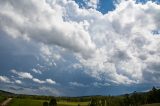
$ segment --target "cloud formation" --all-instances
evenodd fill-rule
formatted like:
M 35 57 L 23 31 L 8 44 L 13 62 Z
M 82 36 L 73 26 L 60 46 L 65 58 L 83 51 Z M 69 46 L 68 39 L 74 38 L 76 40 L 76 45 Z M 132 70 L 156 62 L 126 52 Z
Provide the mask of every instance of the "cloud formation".
M 50 84 L 56 84 L 56 82 L 51 79 L 46 79 L 46 82 Z
M 9 83 L 11 83 L 10 79 L 8 77 L 4 76 L 0 76 L 0 82 Z
M 20 80 L 15 80 L 15 83 L 20 84 L 22 84 L 22 81 Z
M 65 17 L 64 10 L 66 5 L 66 8 L 70 5 L 70 6 L 78 9 L 78 5 L 76 5 L 74 1 L 71 1 L 61 0 L 61 2 L 56 1 L 56 3 L 52 2 L 50 5 L 44 0 L 39 1 L 37 0 L 23 1 L 19 0 L 17 5 L 14 1 L 7 0 L 7 1 L 1 3 L 1 13 L 0 11 L 1 17 L 1 29 L 7 33 L 14 38 L 22 38 L 29 41 L 32 40 L 49 45 L 57 45 L 75 52 L 81 53 L 85 56 L 86 55 L 94 50 L 95 46 L 91 39 L 88 32 L 84 30 L 83 23 L 79 24 L 75 22 L 70 21 L 70 22 L 64 20 L 63 17 Z M 62 7 L 63 4 L 64 7 Z M 34 14 L 36 13 L 37 15 Z
M 87 87 L 89 86 L 81 83 L 75 82 L 70 82 L 68 83 L 72 86 L 79 87 Z
M 32 79 L 33 77 L 30 73 L 26 72 L 17 72 L 16 70 L 12 69 L 11 72 L 18 75 L 20 78 L 25 79 Z
M 96 79 L 99 83 L 94 83 L 95 86 L 122 85 L 156 82 L 159 82 L 160 50 L 160 39 L 153 34 L 153 31 L 156 31 L 160 29 L 160 6 L 157 4 L 150 1 L 144 4 L 137 3 L 133 0 L 122 0 L 116 5 L 116 9 L 106 14 L 103 14 L 96 10 L 99 0 L 91 0 L 87 3 L 94 8 L 80 8 L 76 2 L 72 0 L 29 0 L 25 1 L 19 0 L 16 1 L 12 0 L 6 0 L 4 1 L 0 1 L 0 31 L 6 34 L 3 34 L 14 41 L 18 40 L 32 44 L 37 48 L 36 52 L 37 60 L 41 61 L 38 56 L 41 56 L 45 61 L 47 68 L 53 67 L 60 72 L 68 68 L 68 67 L 73 69 L 68 71 L 72 71 L 80 69 L 86 74 Z M 11 72 L 23 79 L 29 79 L 40 84 L 56 84 L 56 82 L 49 78 L 43 80 L 33 77 L 31 73 L 27 72 L 19 72 L 15 70 Z M 75 81 L 68 81 L 69 85 L 83 87 L 84 85 Z M 37 68 L 31 67 L 32 72 L 42 75 L 42 71 Z M 7 77 L 1 76 L 1 81 L 8 82 Z M 27 51 L 34 51 L 34 49 L 30 49 Z M 20 83 L 20 80 L 15 82 Z
M 88 7 L 95 8 L 96 9 L 99 3 L 99 0 L 84 0 L 87 6 Z
M 21 72 L 17 71 L 14 69 L 12 69 L 11 72 L 19 76 L 19 78 L 26 79 L 31 79 L 33 82 L 41 84 L 47 83 L 50 84 L 56 84 L 56 82 L 51 79 L 46 79 L 45 81 L 43 80 L 37 79 L 39 78 L 34 78 L 30 73 L 26 72 Z M 1 76 L 3 81 L 7 81 L 6 82 L 10 80 L 6 77 Z M 14 81 L 18 84 L 19 84 L 23 83 L 19 80 Z

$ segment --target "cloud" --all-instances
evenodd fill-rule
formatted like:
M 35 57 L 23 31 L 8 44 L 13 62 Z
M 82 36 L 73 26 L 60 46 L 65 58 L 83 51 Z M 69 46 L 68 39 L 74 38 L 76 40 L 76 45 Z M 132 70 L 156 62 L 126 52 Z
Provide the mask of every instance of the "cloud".
M 34 78 L 30 73 L 26 72 L 19 72 L 14 69 L 12 69 L 11 72 L 18 75 L 20 78 L 26 79 L 30 79 L 35 82 L 41 84 L 47 83 L 50 84 L 56 84 L 56 82 L 51 79 L 47 79 L 44 81 L 37 78 Z M 21 81 L 19 80 L 14 81 L 19 84 L 21 84 Z
M 56 84 L 56 82 L 51 79 L 46 79 L 46 83 L 52 84 Z
M 160 58 L 158 45 L 160 42 L 160 40 L 153 36 L 152 31 L 154 29 L 160 28 L 158 23 L 159 23 L 158 19 L 159 15 L 160 6 L 156 4 L 151 2 L 147 2 L 146 4 L 136 4 L 135 1 L 124 1 L 117 5 L 115 10 L 106 14 L 92 23 L 89 28 L 90 34 L 97 47 L 98 47 L 93 57 L 88 59 L 79 58 L 80 62 L 89 70 L 85 72 L 101 81 L 106 80 L 106 82 L 117 84 L 132 84 L 143 83 L 143 77 L 145 77 L 146 67 L 152 65 L 146 61 L 152 61 L 156 60 Z M 159 65 L 158 60 L 154 63 Z M 158 80 L 153 81 L 157 82 Z M 149 53 L 152 52 L 153 54 Z
M 46 79 L 45 81 L 35 78 L 32 79 L 32 80 L 37 83 L 42 84 L 46 83 L 51 84 L 56 84 L 56 82 L 51 79 Z
M 39 87 L 39 90 L 41 93 L 42 91 L 45 96 L 47 94 L 57 96 L 62 95 L 62 92 L 61 92 L 57 89 L 49 87 Z
M 1 9 L 0 13 L 1 15 L 1 19 L 0 17 L 2 23 L 0 25 L 2 30 L 14 38 L 22 38 L 28 40 L 28 41 L 33 40 L 37 42 L 42 43 L 49 45 L 57 45 L 63 48 L 65 48 L 75 52 L 80 53 L 84 56 L 85 56 L 90 52 L 94 52 L 95 46 L 93 42 L 92 42 L 88 32 L 84 30 L 83 25 L 79 24 L 75 22 L 68 22 L 63 20 L 64 15 L 63 12 L 64 9 L 60 6 L 63 5 L 74 5 L 79 6 L 74 3 L 76 2 L 71 1 L 65 2 L 65 0 L 63 0 L 59 3 L 58 1 L 55 2 L 57 3 L 50 6 L 49 5 L 45 0 L 37 1 L 39 0 L 31 0 L 26 2 L 18 0 L 18 5 L 15 3 L 9 0 L 6 1 L 1 3 Z M 25 15 L 24 13 L 25 10 Z M 34 14 L 36 13 L 37 15 Z
M 9 83 L 11 83 L 10 79 L 8 77 L 4 76 L 0 76 L 0 82 Z
M 103 87 L 110 86 L 110 84 L 108 83 L 103 83 L 95 82 L 92 84 L 96 87 L 100 87 L 105 86 Z
M 22 84 L 22 81 L 18 80 L 11 81 L 13 80 L 6 76 L 0 76 L 0 82 L 8 83 L 17 84 Z
M 158 60 L 154 60 L 156 61 L 148 61 L 147 65 L 148 63 L 148 66 L 144 69 L 143 74 L 143 78 L 144 82 L 149 83 L 153 83 L 154 82 L 159 83 L 160 78 L 159 77 L 160 73 L 159 68 L 160 70 L 160 61 Z M 148 80 L 149 79 L 151 80 Z
M 160 47 L 159 49 L 160 40 L 155 37 L 152 32 L 160 29 L 160 6 L 152 2 L 148 2 L 144 4 L 139 4 L 132 0 L 127 1 L 123 0 L 117 5 L 116 4 L 116 9 L 106 14 L 103 14 L 92 8 L 87 9 L 85 8 L 80 8 L 75 2 L 70 0 L 68 1 L 66 0 L 47 2 L 44 0 L 31 0 L 25 1 L 17 0 L 18 4 L 10 0 L 6 0 L 0 2 L 0 30 L 4 33 L 8 35 L 8 37 L 12 37 L 12 40 L 24 40 L 29 43 L 34 43 L 39 50 L 36 55 L 42 55 L 49 67 L 56 66 L 57 69 L 61 70 L 67 67 L 58 67 L 57 63 L 65 64 L 81 69 L 82 66 L 85 73 L 99 81 L 105 81 L 105 83 L 114 84 L 132 84 L 143 83 L 148 81 L 148 75 L 152 75 L 151 76 L 154 82 L 158 82 L 159 78 L 154 74 L 149 73 L 158 73 L 159 64 L 160 56 Z M 35 80 L 35 82 L 55 82 L 45 80 L 35 79 L 33 77 L 30 73 L 26 72 L 20 72 L 12 71 L 20 77 Z M 97 5 L 98 1 L 97 0 L 91 1 L 90 2 Z M 73 85 L 78 85 L 76 82 L 72 82 Z M 38 69 L 33 71 L 39 73 Z M 65 61 L 61 61 L 65 58 Z
M 44 84 L 42 83 L 46 83 L 45 82 L 36 78 L 33 78 L 32 80 L 37 83 Z
M 81 83 L 75 82 L 69 82 L 69 85 L 77 87 L 88 87 L 88 86 Z
M 20 84 L 22 84 L 22 81 L 18 80 L 15 80 L 15 83 Z
M 33 72 L 38 74 L 42 74 L 42 72 L 41 71 L 34 68 L 32 70 Z
M 32 79 L 33 77 L 30 73 L 26 72 L 17 72 L 16 70 L 12 69 L 11 72 L 18 75 L 20 78 L 27 79 Z
M 84 0 L 88 7 L 90 7 L 96 9 L 99 3 L 99 0 Z
M 56 62 L 62 60 L 64 60 L 61 55 L 60 52 L 59 52 L 48 46 L 43 44 L 42 43 L 40 47 L 42 48 L 40 48 L 41 56 L 45 61 L 47 64 L 48 62 L 48 66 L 56 66 Z

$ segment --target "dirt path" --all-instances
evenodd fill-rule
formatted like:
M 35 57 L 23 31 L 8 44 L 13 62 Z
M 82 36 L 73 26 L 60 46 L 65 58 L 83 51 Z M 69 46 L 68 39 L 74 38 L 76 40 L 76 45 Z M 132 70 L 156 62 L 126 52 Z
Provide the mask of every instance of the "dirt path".
M 7 106 L 7 105 L 12 99 L 13 98 L 9 98 L 7 99 L 1 104 L 0 105 L 1 106 Z

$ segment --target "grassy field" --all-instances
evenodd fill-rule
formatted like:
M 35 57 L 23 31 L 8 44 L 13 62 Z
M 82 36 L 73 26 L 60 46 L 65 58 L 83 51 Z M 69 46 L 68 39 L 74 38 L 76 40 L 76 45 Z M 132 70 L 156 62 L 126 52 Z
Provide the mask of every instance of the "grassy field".
M 58 102 L 58 106 L 78 106 L 79 103 L 80 105 L 81 106 L 88 106 L 88 102 Z
M 1 96 L 0 97 L 0 103 L 4 101 L 5 99 L 5 97 Z
M 25 99 L 18 99 L 14 98 L 10 103 L 8 106 L 43 106 L 43 102 L 45 102 L 45 100 L 39 100 Z M 78 106 L 79 103 L 80 105 L 81 106 L 88 106 L 89 102 L 67 102 L 61 101 L 63 102 L 58 102 L 58 106 Z M 141 105 L 144 106 L 160 106 L 160 103 L 153 103 L 155 104 L 151 104 Z
M 15 99 L 15 98 L 10 102 L 9 106 L 43 106 L 43 102 L 45 101 L 42 100 L 38 100 L 24 99 Z
M 155 104 L 151 104 L 141 105 L 144 106 L 160 106 L 160 103 L 153 103 Z
M 43 104 L 44 100 L 38 100 L 24 99 L 14 99 L 10 102 L 9 106 L 43 106 Z M 79 103 L 80 105 L 81 106 L 87 106 L 88 104 L 88 102 L 58 102 L 58 106 L 78 106 Z

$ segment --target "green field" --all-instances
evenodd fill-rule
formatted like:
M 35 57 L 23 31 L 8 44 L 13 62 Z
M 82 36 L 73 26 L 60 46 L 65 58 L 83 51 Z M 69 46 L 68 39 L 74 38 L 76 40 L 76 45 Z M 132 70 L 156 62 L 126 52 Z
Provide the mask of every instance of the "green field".
M 153 103 L 155 104 L 151 104 L 141 105 L 144 106 L 160 106 L 160 103 Z
M 89 102 L 58 102 L 58 106 L 78 106 L 79 103 L 80 105 L 81 106 L 88 106 Z
M 15 99 L 15 98 L 10 102 L 9 106 L 43 106 L 43 104 L 44 100 L 38 100 L 24 99 Z
M 39 100 L 25 99 L 15 99 L 15 98 L 10 102 L 9 106 L 43 106 L 43 102 L 46 100 Z M 87 106 L 88 104 L 88 102 L 58 102 L 58 106 L 78 106 L 79 103 L 80 105 L 81 106 Z
M 45 102 L 45 100 L 40 100 L 26 99 L 18 99 L 14 98 L 10 103 L 8 106 L 43 106 L 43 102 Z M 62 102 L 58 102 L 58 106 L 78 106 L 79 103 L 80 105 L 81 106 L 88 106 L 89 102 L 70 102 L 60 101 Z M 144 106 L 160 106 L 160 103 L 153 103 L 155 104 L 151 104 L 141 105 Z

